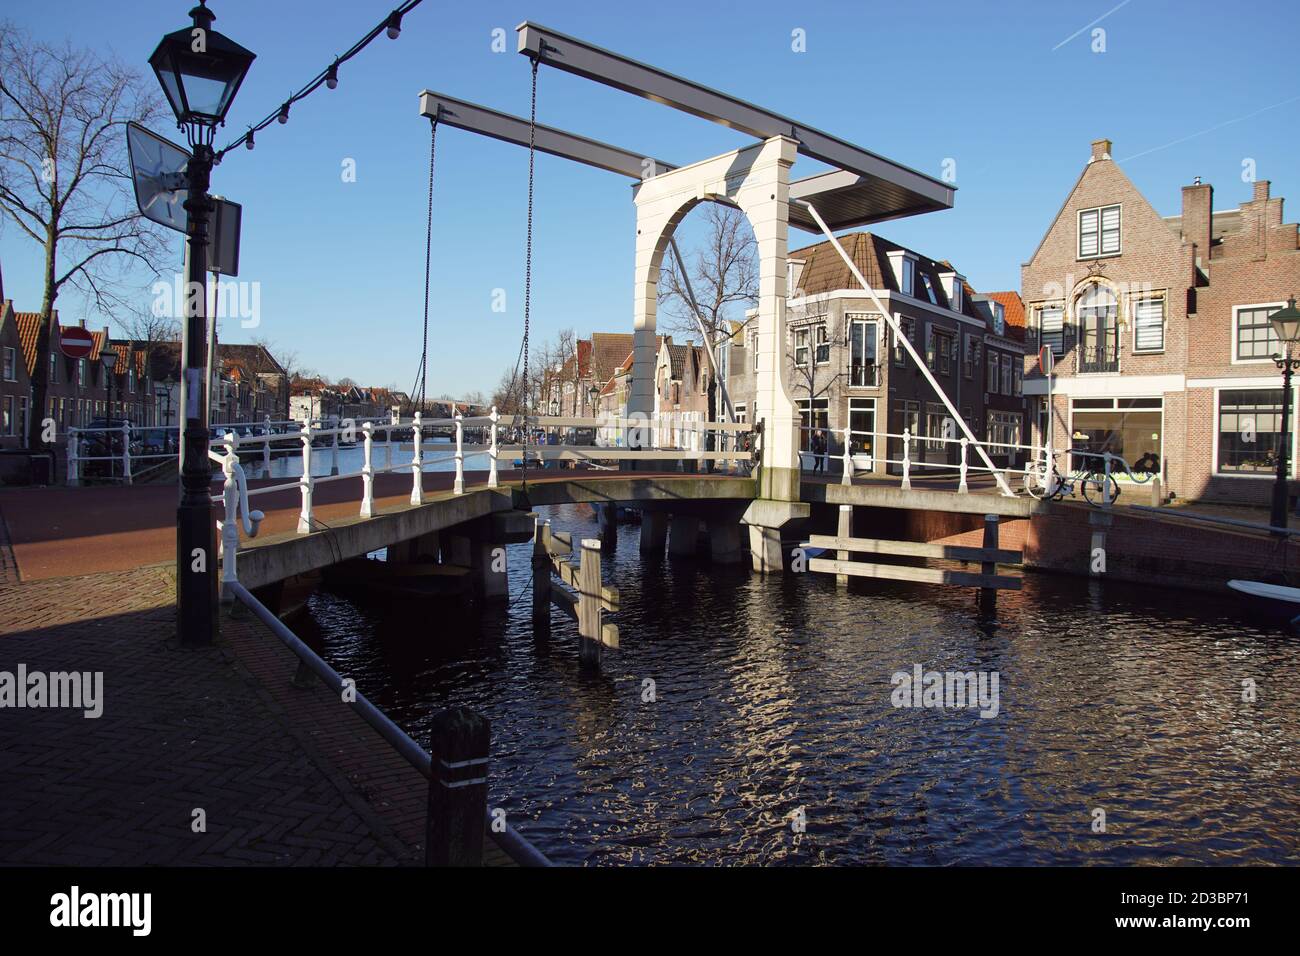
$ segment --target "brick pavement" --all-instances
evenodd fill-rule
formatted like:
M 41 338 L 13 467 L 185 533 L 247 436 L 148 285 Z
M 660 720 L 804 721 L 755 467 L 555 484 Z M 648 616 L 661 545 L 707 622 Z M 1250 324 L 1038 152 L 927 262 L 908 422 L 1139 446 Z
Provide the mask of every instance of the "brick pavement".
M 306 735 L 301 730 L 302 707 L 320 707 L 324 687 L 282 699 L 299 708 L 292 716 L 240 662 L 241 653 L 269 675 L 287 662 L 266 651 L 273 638 L 253 619 L 226 623 L 220 647 L 199 650 L 179 648 L 174 638 L 172 582 L 162 567 L 147 567 L 119 573 L 0 586 L 0 669 L 101 671 L 104 675 L 104 713 L 99 719 L 86 719 L 79 710 L 4 708 L 0 718 L 0 864 L 392 865 L 418 862 L 423 852 L 391 827 L 379 811 L 316 745 L 354 750 L 351 768 L 362 779 L 366 754 L 389 750 L 376 737 L 368 749 L 354 725 L 360 721 L 339 705 Z M 192 810 L 206 811 L 206 833 L 191 832 Z M 287 681 L 270 679 L 271 686 L 287 690 Z

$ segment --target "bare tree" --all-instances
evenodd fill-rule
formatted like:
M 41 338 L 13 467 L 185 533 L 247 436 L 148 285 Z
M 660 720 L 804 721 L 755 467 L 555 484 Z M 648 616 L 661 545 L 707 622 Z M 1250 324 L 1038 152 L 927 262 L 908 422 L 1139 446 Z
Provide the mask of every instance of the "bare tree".
M 135 311 L 118 320 L 132 344 L 132 350 L 142 354 L 145 373 L 145 394 L 149 396 L 151 403 L 155 398 L 154 383 L 155 359 L 161 352 L 165 357 L 171 354 L 179 355 L 180 327 L 176 320 L 168 316 L 157 315 L 150 311 Z
M 263 337 L 254 339 L 252 344 L 259 347 L 272 362 L 266 364 L 258 363 L 257 367 L 251 370 L 258 377 L 266 376 L 276 378 L 277 406 L 281 413 L 287 418 L 289 410 L 289 392 L 291 384 L 303 371 L 299 365 L 299 355 L 297 351 L 281 347 L 268 338 Z M 312 377 L 308 374 L 302 377 Z
M 47 396 L 51 322 L 57 300 L 66 287 L 79 291 L 99 312 L 114 318 L 132 309 L 127 297 L 131 277 L 140 266 L 156 277 L 165 248 L 161 231 L 152 227 L 136 210 L 125 148 L 125 124 L 131 119 L 146 124 L 160 114 L 160 99 L 133 69 L 87 51 L 35 42 L 11 23 L 0 24 L 0 215 L 44 249 L 43 287 L 33 385 L 35 414 L 31 415 L 31 445 L 37 447 Z
M 522 376 L 516 374 L 516 369 L 512 366 L 504 372 L 492 396 L 491 403 L 495 405 L 501 415 L 514 415 L 523 412 L 523 381 Z
M 751 227 L 742 212 L 729 206 L 709 202 L 703 207 L 708 231 L 702 247 L 684 255 L 688 276 L 684 277 L 671 250 L 667 252 L 660 272 L 659 301 L 665 312 L 664 328 L 693 340 L 700 335 L 699 324 L 704 326 L 705 346 L 715 358 L 717 346 L 731 336 L 730 323 L 737 312 L 741 315 L 758 302 L 759 288 L 757 245 Z M 710 374 L 707 396 L 708 421 L 717 421 L 719 401 L 717 376 Z M 706 434 L 706 450 L 714 449 L 714 433 Z M 691 304 L 690 292 L 694 293 L 699 316 L 698 324 Z
M 806 414 L 801 407 L 801 425 L 810 429 L 825 427 L 818 419 L 815 406 L 816 400 L 828 395 L 842 375 L 835 360 L 835 343 L 843 340 L 843 329 L 826 311 L 827 298 L 820 297 L 806 302 L 803 308 L 790 316 L 788 328 L 789 342 L 787 358 L 792 394 L 797 407 L 806 402 Z M 802 433 L 801 447 L 805 440 L 811 449 L 812 431 Z M 825 335 L 819 346 L 819 334 Z

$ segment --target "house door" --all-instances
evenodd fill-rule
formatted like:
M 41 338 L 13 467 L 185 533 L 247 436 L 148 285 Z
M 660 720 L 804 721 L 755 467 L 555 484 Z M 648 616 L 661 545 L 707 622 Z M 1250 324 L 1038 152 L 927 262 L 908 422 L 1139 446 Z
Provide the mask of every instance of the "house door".
M 873 470 L 875 428 L 876 400 L 872 398 L 850 398 L 848 409 L 848 418 L 850 433 L 850 452 L 854 470 Z

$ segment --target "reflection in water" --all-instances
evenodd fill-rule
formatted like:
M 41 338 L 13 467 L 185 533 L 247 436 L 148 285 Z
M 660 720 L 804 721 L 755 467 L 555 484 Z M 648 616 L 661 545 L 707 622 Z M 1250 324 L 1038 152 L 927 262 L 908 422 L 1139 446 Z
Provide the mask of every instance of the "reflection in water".
M 828 575 L 763 578 L 740 568 L 639 555 L 636 528 L 626 528 L 605 571 L 621 592 L 622 652 L 608 656 L 604 674 L 579 673 L 575 628 L 557 613 L 550 639 L 534 639 L 530 623 L 529 544 L 509 547 L 512 605 L 480 613 L 443 605 L 406 611 L 320 592 L 311 601 L 326 658 L 423 743 L 430 714 L 453 703 L 480 709 L 492 722 L 491 803 L 559 863 L 1203 863 L 1300 862 L 1300 831 L 1294 795 L 1300 776 L 1300 642 L 1247 620 L 1237 604 L 1192 594 L 1029 574 L 1022 592 L 1001 592 L 995 616 L 981 620 L 971 591 L 856 580 L 845 591 Z M 928 670 L 995 671 L 1000 675 L 1000 714 L 891 707 L 891 676 L 918 663 Z M 589 513 L 559 507 L 551 514 L 557 529 L 593 536 Z M 1255 703 L 1242 702 L 1242 681 L 1260 685 Z M 1093 809 L 1105 809 L 1106 833 L 1092 832 Z M 791 815 L 803 807 L 807 831 L 792 832 Z M 654 701 L 642 701 L 647 679 L 654 682 Z

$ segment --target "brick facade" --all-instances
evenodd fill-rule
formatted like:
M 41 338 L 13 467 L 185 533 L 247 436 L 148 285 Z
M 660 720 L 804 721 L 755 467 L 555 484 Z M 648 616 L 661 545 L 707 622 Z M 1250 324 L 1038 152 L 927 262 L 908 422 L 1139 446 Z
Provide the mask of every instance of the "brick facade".
M 1277 346 L 1266 341 L 1266 307 L 1279 307 L 1300 285 L 1300 254 L 1296 225 L 1283 223 L 1281 198 L 1271 198 L 1267 181 L 1250 184 L 1252 195 L 1237 209 L 1214 211 L 1214 188 L 1198 181 L 1182 189 L 1182 215 L 1162 218 L 1111 158 L 1110 141 L 1093 142 L 1091 157 L 1033 256 L 1022 267 L 1021 293 L 1028 313 L 1030 355 L 1026 359 L 1026 394 L 1030 396 L 1034 440 L 1041 441 L 1040 410 L 1045 387 L 1034 351 L 1056 338 L 1054 310 L 1061 309 L 1052 417 L 1055 448 L 1107 449 L 1160 474 L 1166 490 L 1181 498 L 1265 503 L 1270 492 L 1270 422 L 1275 422 L 1282 377 L 1266 355 Z M 1236 348 L 1239 313 L 1246 306 L 1261 306 L 1247 318 L 1260 324 L 1257 344 L 1246 329 L 1246 347 L 1260 354 L 1243 359 Z
M 811 426 L 830 429 L 829 454 L 835 459 L 843 454 L 843 429 L 850 425 L 855 472 L 866 474 L 899 473 L 902 467 L 885 463 L 902 459 L 902 438 L 884 439 L 885 433 L 901 435 L 905 429 L 920 440 L 911 443 L 909 456 L 919 473 L 940 468 L 950 470 L 960 459 L 959 445 L 924 441 L 929 437 L 961 438 L 961 430 L 944 422 L 951 416 L 913 358 L 905 350 L 832 246 L 825 242 L 790 252 L 792 294 L 787 305 L 790 365 L 785 371 L 793 400 L 802 413 L 801 449 L 809 449 Z M 898 315 L 910 341 L 979 441 L 1024 442 L 1025 436 L 1020 374 L 1024 351 L 1021 327 L 1008 319 L 1022 313 L 1016 293 L 980 296 L 948 262 L 928 258 L 867 232 L 842 236 L 842 245 L 889 311 Z M 728 387 L 733 401 L 747 413 L 754 384 L 752 327 L 736 330 L 727 346 Z M 996 465 L 1006 464 L 1009 449 L 989 448 Z M 989 361 L 996 361 L 997 381 L 990 378 Z M 973 451 L 968 462 L 979 464 Z

